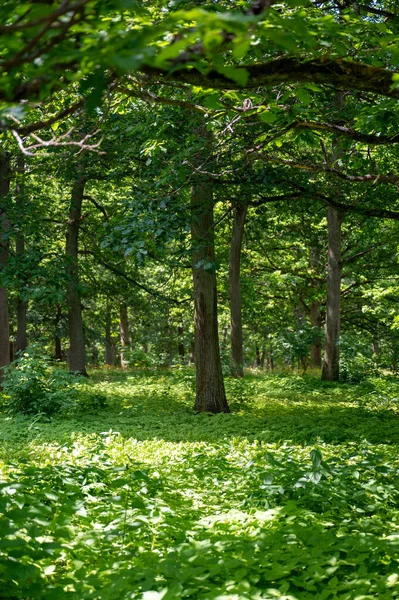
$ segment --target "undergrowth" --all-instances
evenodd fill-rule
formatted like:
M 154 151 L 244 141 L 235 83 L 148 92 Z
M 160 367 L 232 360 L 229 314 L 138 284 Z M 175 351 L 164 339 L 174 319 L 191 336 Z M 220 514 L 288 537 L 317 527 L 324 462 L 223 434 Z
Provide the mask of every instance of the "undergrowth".
M 232 415 L 194 415 L 193 371 L 136 372 L 99 371 L 80 390 L 73 413 L 55 416 L 0 414 L 0 598 L 31 600 L 172 600 L 176 599 L 221 600 L 386 600 L 399 597 L 399 466 L 398 385 L 395 379 L 367 379 L 359 385 L 321 384 L 315 377 L 248 375 L 244 381 L 226 380 Z

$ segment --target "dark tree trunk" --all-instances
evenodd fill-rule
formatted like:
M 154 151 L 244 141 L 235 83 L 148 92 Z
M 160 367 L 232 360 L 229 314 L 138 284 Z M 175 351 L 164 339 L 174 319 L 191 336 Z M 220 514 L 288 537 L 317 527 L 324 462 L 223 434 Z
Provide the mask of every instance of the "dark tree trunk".
M 260 367 L 263 371 L 265 362 L 266 356 L 266 349 L 265 344 L 263 344 L 260 358 Z
M 231 373 L 234 378 L 241 378 L 244 376 L 243 365 L 243 343 L 242 320 L 242 308 L 240 278 L 240 270 L 242 242 L 247 211 L 247 205 L 236 204 L 234 211 L 233 227 L 230 251 L 229 272 L 231 331 Z
M 0 294 L 0 382 L 2 378 L 3 367 L 8 366 L 10 362 L 9 320 L 8 307 L 7 289 L 1 282 L 2 271 L 6 268 L 8 260 L 8 235 L 10 228 L 10 223 L 5 212 L 0 207 Z M 7 152 L 0 152 L 0 199 L 5 197 L 9 194 L 10 176 L 10 158 Z
M 63 360 L 61 340 L 61 327 L 62 311 L 61 304 L 57 304 L 57 311 L 55 321 L 55 336 L 54 334 L 55 342 L 55 357 L 56 361 L 61 361 Z
M 119 363 L 121 368 L 126 368 L 127 362 L 124 355 L 124 351 L 130 346 L 128 314 L 127 307 L 127 303 L 121 303 L 120 308 L 120 348 Z
M 185 354 L 185 350 L 182 338 L 183 334 L 183 328 L 182 326 L 178 326 L 177 330 L 178 336 L 178 350 L 179 358 L 181 363 L 184 364 Z
M 272 346 L 269 346 L 267 354 L 266 363 L 268 372 L 269 371 L 273 371 L 274 369 L 274 361 L 273 350 Z
M 340 324 L 340 293 L 342 266 L 341 261 L 341 231 L 342 215 L 330 205 L 327 210 L 328 234 L 328 258 L 327 291 L 326 330 L 326 336 L 324 360 L 322 371 L 322 380 L 333 381 L 339 381 L 339 346 Z
M 68 362 L 70 371 L 82 375 L 87 376 L 86 367 L 86 359 L 81 302 L 79 290 L 78 249 L 78 243 L 81 215 L 81 211 L 85 185 L 86 181 L 86 177 L 79 173 L 73 185 L 71 200 L 66 241 L 66 251 L 68 282 L 67 289 L 69 334 L 69 341 Z
M 256 361 L 255 363 L 257 367 L 260 367 L 261 365 L 261 356 L 259 346 L 257 342 L 256 341 L 255 347 L 256 357 Z
M 220 355 L 218 332 L 216 274 L 214 264 L 214 238 L 213 197 L 212 184 L 207 181 L 199 181 L 192 186 L 191 197 L 191 207 L 192 215 L 191 222 L 193 279 L 194 287 L 194 311 L 196 362 L 196 392 L 195 411 L 200 412 L 210 412 L 214 413 L 229 412 L 225 392 Z
M 377 358 L 381 353 L 379 338 L 376 336 L 373 337 L 372 345 L 372 349 L 374 358 Z
M 115 351 L 115 345 L 112 340 L 112 322 L 111 307 L 109 302 L 107 301 L 106 307 L 105 330 L 105 360 L 106 364 L 111 366 L 115 366 L 115 358 L 116 360 Z
M 17 331 L 15 349 L 16 352 L 23 352 L 27 346 L 27 303 L 23 298 L 20 290 L 20 295 L 17 302 Z M 24 214 L 25 210 L 24 188 L 23 179 L 25 168 L 25 162 L 24 157 L 22 154 L 17 157 L 17 177 L 18 175 L 16 190 L 16 203 L 20 217 Z M 16 254 L 19 259 L 23 258 L 25 250 L 25 240 L 23 231 L 19 231 L 16 236 Z M 21 287 L 25 287 L 23 284 L 27 282 L 21 282 Z

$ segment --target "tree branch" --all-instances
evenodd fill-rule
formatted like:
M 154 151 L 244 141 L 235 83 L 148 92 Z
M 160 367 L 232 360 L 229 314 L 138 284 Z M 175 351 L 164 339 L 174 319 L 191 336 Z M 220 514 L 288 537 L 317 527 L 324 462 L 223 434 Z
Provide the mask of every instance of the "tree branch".
M 217 89 L 249 89 L 291 83 L 309 82 L 331 85 L 337 89 L 354 90 L 374 93 L 394 98 L 399 98 L 399 89 L 392 87 L 392 78 L 395 72 L 382 68 L 340 58 L 336 59 L 323 58 L 314 60 L 302 61 L 298 58 L 291 57 L 275 59 L 265 63 L 248 65 L 237 68 L 247 77 L 246 83 L 237 83 L 226 76 L 211 69 L 206 73 L 201 73 L 193 68 L 176 70 L 169 73 L 157 68 L 147 66 L 140 69 L 144 74 L 151 78 L 163 81 L 178 81 L 193 85 Z

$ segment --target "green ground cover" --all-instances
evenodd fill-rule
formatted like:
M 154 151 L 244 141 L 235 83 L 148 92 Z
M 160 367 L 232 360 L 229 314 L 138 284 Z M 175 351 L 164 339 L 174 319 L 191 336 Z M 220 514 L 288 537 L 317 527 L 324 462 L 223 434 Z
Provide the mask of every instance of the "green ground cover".
M 32 600 L 128 600 L 170 600 L 184 598 L 204 600 L 347 600 L 390 599 L 399 597 L 399 459 L 398 383 L 387 378 L 368 380 L 359 385 L 321 385 L 315 377 L 249 375 L 244 382 L 227 380 L 228 395 L 233 413 L 229 415 L 192 414 L 194 372 L 184 370 L 171 372 L 99 372 L 81 386 L 85 404 L 71 413 L 52 418 L 0 415 L 0 598 Z M 107 396 L 107 407 L 93 408 L 101 394 Z

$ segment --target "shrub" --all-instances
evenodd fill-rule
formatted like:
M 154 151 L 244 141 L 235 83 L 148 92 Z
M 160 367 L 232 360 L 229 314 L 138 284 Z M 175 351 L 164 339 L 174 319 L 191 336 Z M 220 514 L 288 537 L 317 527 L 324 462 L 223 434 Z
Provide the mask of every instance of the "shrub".
M 75 406 L 77 391 L 74 385 L 74 376 L 59 368 L 52 368 L 48 357 L 38 355 L 36 350 L 33 346 L 25 352 L 8 367 L 4 369 L 3 390 L 5 394 L 9 412 L 13 414 L 21 412 L 25 414 L 34 414 L 43 413 L 50 415 L 70 409 Z

